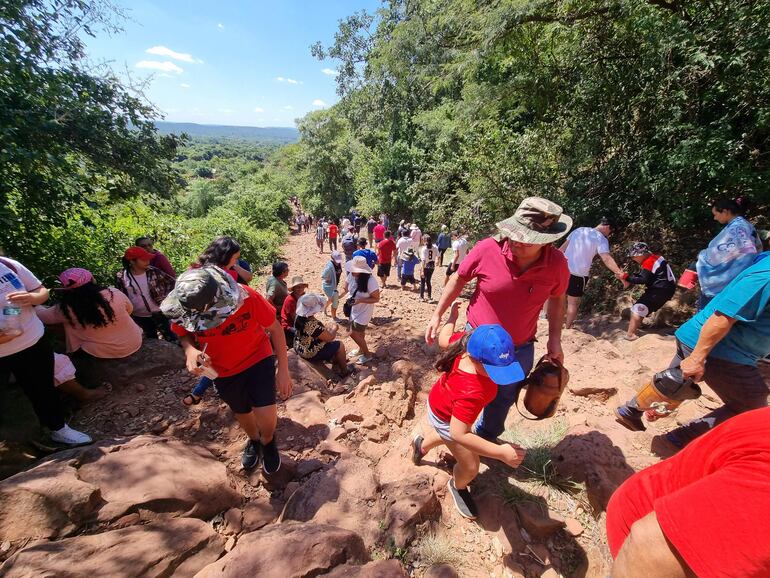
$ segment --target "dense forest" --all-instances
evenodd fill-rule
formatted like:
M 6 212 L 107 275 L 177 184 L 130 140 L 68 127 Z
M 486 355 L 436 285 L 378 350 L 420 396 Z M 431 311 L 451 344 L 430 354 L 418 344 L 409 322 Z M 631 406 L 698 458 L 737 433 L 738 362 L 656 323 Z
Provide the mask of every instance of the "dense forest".
M 488 233 L 495 221 L 512 213 L 522 196 L 541 195 L 560 202 L 581 226 L 607 214 L 623 226 L 619 240 L 650 240 L 680 269 L 717 229 L 708 211 L 710 200 L 748 194 L 756 204 L 749 216 L 759 227 L 768 227 L 770 146 L 770 0 L 385 0 L 376 14 L 357 12 L 340 22 L 333 44 L 310 47 L 315 57 L 336 60 L 339 103 L 298 120 L 300 141 L 285 145 L 208 137 L 195 140 L 157 130 L 158 111 L 135 89 L 87 59 L 82 38 L 98 29 L 118 30 L 122 16 L 103 0 L 9 0 L 0 7 L 0 191 L 0 218 L 6 232 L 2 247 L 45 277 L 73 264 L 90 267 L 103 279 L 112 273 L 123 249 L 136 235 L 152 234 L 178 267 L 191 260 L 215 234 L 230 233 L 241 239 L 246 257 L 260 266 L 275 257 L 286 230 L 286 197 L 298 192 L 308 212 L 340 214 L 352 207 L 418 220 L 429 230 L 443 223 L 478 236 Z

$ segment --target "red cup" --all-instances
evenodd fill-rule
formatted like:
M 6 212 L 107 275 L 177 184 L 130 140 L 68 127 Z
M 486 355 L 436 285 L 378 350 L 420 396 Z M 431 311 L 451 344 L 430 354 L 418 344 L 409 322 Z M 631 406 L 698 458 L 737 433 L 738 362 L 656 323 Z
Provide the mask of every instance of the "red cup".
M 696 286 L 698 278 L 697 272 L 690 269 L 686 269 L 682 274 L 679 279 L 677 283 L 678 286 L 686 290 L 692 290 Z

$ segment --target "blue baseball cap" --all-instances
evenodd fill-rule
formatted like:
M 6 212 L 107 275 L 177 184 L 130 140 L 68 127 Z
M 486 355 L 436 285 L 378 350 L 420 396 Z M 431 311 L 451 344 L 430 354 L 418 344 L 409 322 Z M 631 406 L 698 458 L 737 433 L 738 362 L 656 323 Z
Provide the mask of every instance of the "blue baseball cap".
M 479 325 L 474 331 L 468 342 L 467 351 L 471 358 L 481 363 L 492 381 L 499 385 L 505 385 L 522 381 L 525 377 L 524 373 L 516 358 L 514 342 L 506 330 L 498 324 Z

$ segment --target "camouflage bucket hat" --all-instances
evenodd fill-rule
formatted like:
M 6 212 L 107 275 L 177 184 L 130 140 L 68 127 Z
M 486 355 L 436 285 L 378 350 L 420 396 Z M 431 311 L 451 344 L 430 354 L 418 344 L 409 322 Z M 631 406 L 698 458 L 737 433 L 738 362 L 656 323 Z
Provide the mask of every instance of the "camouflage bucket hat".
M 495 224 L 499 232 L 497 239 L 505 238 L 523 243 L 536 244 L 545 244 L 553 242 L 567 234 L 571 227 L 573 222 L 571 218 L 563 213 L 562 207 L 546 199 L 538 197 L 530 197 L 524 199 L 519 206 L 513 216 Z
M 190 332 L 203 331 L 219 326 L 243 304 L 245 292 L 230 275 L 217 266 L 207 266 L 188 270 L 178 277 L 174 288 L 161 304 L 161 311 L 173 322 Z

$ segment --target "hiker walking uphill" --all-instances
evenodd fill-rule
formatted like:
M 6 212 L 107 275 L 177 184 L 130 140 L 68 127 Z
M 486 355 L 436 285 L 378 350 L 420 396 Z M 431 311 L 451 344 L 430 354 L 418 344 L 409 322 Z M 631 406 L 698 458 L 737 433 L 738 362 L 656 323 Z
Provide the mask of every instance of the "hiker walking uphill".
M 757 367 L 757 361 L 770 354 L 770 259 L 764 259 L 745 270 L 702 310 L 680 327 L 675 333 L 677 349 L 669 367 L 681 368 L 682 378 L 705 382 L 725 404 L 721 407 L 666 434 L 665 440 L 676 448 L 680 448 L 722 422 L 740 413 L 768 405 L 768 386 Z M 631 431 L 641 431 L 645 429 L 642 416 L 646 407 L 639 407 L 638 396 L 616 409 L 617 420 Z
M 573 230 L 560 248 L 567 258 L 570 274 L 570 279 L 567 291 L 567 310 L 565 326 L 569 330 L 577 317 L 580 303 L 589 279 L 590 270 L 594 257 L 598 254 L 606 267 L 617 276 L 622 275 L 622 271 L 611 255 L 608 240 L 614 230 L 608 218 L 604 217 L 595 228 L 581 227 Z
M 163 313 L 173 322 L 172 329 L 179 337 L 185 354 L 188 371 L 195 375 L 207 374 L 213 380 L 220 398 L 229 406 L 248 439 L 242 455 L 242 464 L 245 470 L 253 469 L 261 462 L 265 474 L 273 474 L 279 470 L 281 461 L 274 435 L 277 422 L 276 389 L 284 400 L 291 394 L 292 381 L 289 373 L 285 337 L 274 307 L 252 288 L 239 284 L 221 268 L 213 266 L 189 270 L 179 276 L 174 289 L 162 303 Z
M 425 341 L 430 344 L 436 339 L 443 314 L 470 280 L 476 279 L 477 284 L 468 308 L 468 329 L 490 324 L 500 324 L 513 339 L 517 358 L 526 376 L 534 366 L 534 342 L 540 310 L 548 301 L 549 336 L 547 344 L 547 357 L 557 361 L 563 361 L 561 338 L 565 304 L 564 296 L 569 282 L 569 271 L 565 256 L 550 244 L 567 234 L 572 222 L 559 205 L 537 196 L 524 199 L 512 217 L 496 224 L 500 235 L 479 242 L 467 256 L 447 284 L 425 332 Z M 499 388 L 496 397 L 484 410 L 475 430 L 476 434 L 493 441 L 504 431 L 507 414 L 524 382 L 522 381 Z

